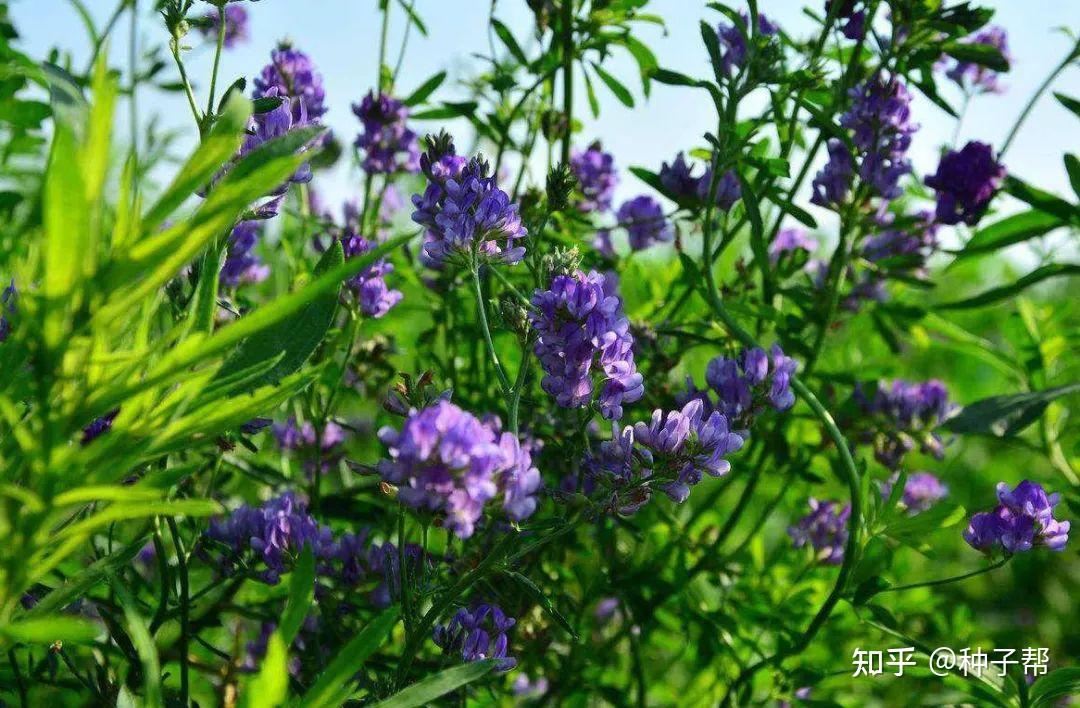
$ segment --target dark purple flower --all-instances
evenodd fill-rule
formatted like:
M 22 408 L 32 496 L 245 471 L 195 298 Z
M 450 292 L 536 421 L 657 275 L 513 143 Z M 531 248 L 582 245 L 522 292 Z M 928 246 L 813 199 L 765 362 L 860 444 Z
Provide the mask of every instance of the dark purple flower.
M 674 237 L 672 226 L 665 217 L 661 205 L 653 197 L 641 195 L 623 203 L 618 210 L 617 215 L 618 224 L 627 230 L 630 247 L 636 251 L 645 249 L 656 243 L 671 241 Z
M 839 6 L 835 11 L 834 16 L 839 20 L 845 20 L 841 31 L 847 39 L 856 40 L 862 37 L 865 31 L 866 9 L 855 9 L 860 5 L 860 0 L 825 0 L 825 13 L 833 12 L 832 8 L 833 2 L 838 2 Z
M 811 512 L 800 520 L 796 525 L 789 527 L 788 532 L 792 539 L 796 548 L 801 548 L 809 543 L 816 553 L 816 557 L 821 561 L 828 564 L 837 565 L 843 562 L 848 534 L 847 523 L 851 512 L 849 504 L 840 508 L 839 503 L 830 501 L 822 502 L 810 497 L 809 502 Z
M 692 169 L 685 160 L 684 153 L 679 152 L 671 164 L 663 162 L 659 175 L 659 179 L 663 187 L 675 197 L 682 199 L 697 199 L 699 178 L 692 175 Z
M 430 180 L 425 192 L 411 197 L 415 208 L 411 219 L 427 229 L 423 252 L 425 263 L 437 267 L 459 256 L 469 259 L 476 257 L 513 264 L 521 261 L 525 254 L 524 239 L 528 234 L 519 217 L 517 204 L 511 203 L 508 195 L 496 185 L 496 179 L 488 174 L 489 165 L 479 157 L 467 162 L 454 154 L 450 144 L 448 154 L 434 155 L 433 150 L 421 157 L 421 168 Z
M 114 421 L 121 409 L 117 408 L 94 420 L 83 429 L 82 434 L 81 443 L 84 447 L 102 435 L 111 430 Z
M 1025 480 L 1012 489 L 1004 482 L 997 485 L 998 507 L 990 512 L 981 512 L 974 515 L 963 535 L 965 539 L 973 548 L 989 553 L 999 546 L 1008 554 L 1031 550 L 1035 546 L 1043 546 L 1055 551 L 1062 551 L 1066 546 L 1071 525 L 1069 521 L 1060 521 L 1053 518 L 1054 508 L 1061 502 L 1058 494 L 1047 494 L 1043 487 L 1037 483 Z
M 332 534 L 328 527 L 320 525 L 307 512 L 306 505 L 291 493 L 286 493 L 257 507 L 242 505 L 228 516 L 212 519 L 205 538 L 227 548 L 228 552 L 217 561 L 225 575 L 232 574 L 239 563 L 248 557 L 266 567 L 255 576 L 270 585 L 277 584 L 282 574 L 288 571 L 305 546 L 311 546 L 316 559 L 330 559 L 334 550 Z
M 862 255 L 868 261 L 876 263 L 889 259 L 907 257 L 914 261 L 907 267 L 918 269 L 922 267 L 929 256 L 938 246 L 937 233 L 940 226 L 933 221 L 933 216 L 927 212 L 920 212 L 905 226 L 892 226 L 888 223 L 883 224 L 886 228 L 867 238 L 863 244 Z
M 6 341 L 10 334 L 11 329 L 11 325 L 8 317 L 13 316 L 17 310 L 16 306 L 18 297 L 18 293 L 16 288 L 14 279 L 12 279 L 9 284 L 0 294 L 0 343 Z
M 848 93 L 853 101 L 851 107 L 840 119 L 841 126 L 852 131 L 852 141 L 860 157 L 859 174 L 863 183 L 872 187 L 874 194 L 886 200 L 894 199 L 901 194 L 898 184 L 899 178 L 911 172 L 911 165 L 906 155 L 911 143 L 911 137 L 919 128 L 910 119 L 911 95 L 897 77 L 887 79 L 879 73 Z
M 602 414 L 609 419 L 619 419 L 622 414 L 622 404 L 638 400 L 644 392 L 643 379 L 636 369 L 633 354 L 633 338 L 629 330 L 629 322 L 623 314 L 621 301 L 610 283 L 600 273 L 576 271 L 573 275 L 556 275 L 547 291 L 535 291 L 532 302 L 536 309 L 529 313 L 532 324 L 539 337 L 534 350 L 545 372 L 540 386 L 556 399 L 558 405 L 569 408 L 585 407 L 594 398 L 593 366 L 597 367 L 601 385 L 598 401 Z
M 618 182 L 613 156 L 603 151 L 597 143 L 583 151 L 577 150 L 571 155 L 570 166 L 579 183 L 579 187 L 583 197 L 576 205 L 580 212 L 605 212 L 611 209 L 615 186 Z
M 979 64 L 972 62 L 956 60 L 952 67 L 947 70 L 945 75 L 963 88 L 983 93 L 1000 93 L 1004 90 L 999 83 L 999 74 L 995 71 Z M 962 40 L 963 43 L 983 45 L 995 48 L 1000 52 L 1007 62 L 1011 62 L 1011 56 L 1008 49 L 1007 34 L 1004 28 L 997 26 L 988 26 L 968 38 Z
M 824 207 L 836 206 L 844 202 L 850 191 L 854 173 L 854 161 L 850 151 L 842 140 L 835 138 L 830 138 L 826 144 L 829 158 L 826 164 L 815 177 L 812 183 L 813 194 L 810 200 L 813 204 Z
M 741 186 L 738 178 L 733 170 L 728 170 L 719 177 L 716 186 L 716 205 L 723 211 L 728 211 L 741 197 Z M 697 188 L 697 196 L 702 202 L 707 203 L 712 185 L 712 169 L 710 166 L 698 181 Z
M 940 380 L 913 383 L 897 379 L 890 383 L 879 382 L 872 399 L 868 400 L 859 386 L 855 390 L 855 400 L 870 419 L 873 429 L 867 436 L 873 442 L 876 459 L 890 469 L 896 469 L 907 452 L 918 446 L 923 452 L 939 459 L 944 455 L 944 443 L 934 429 L 954 414 L 957 407 L 949 401 L 947 389 Z
M 925 177 L 924 183 L 937 192 L 936 220 L 944 224 L 962 224 L 975 225 L 985 212 L 1006 174 L 1005 167 L 996 160 L 991 146 L 977 141 L 970 141 L 959 151 L 948 151 L 941 159 L 935 174 Z
M 516 623 L 515 619 L 508 617 L 498 605 L 481 604 L 470 610 L 463 608 L 458 611 L 448 623 L 434 627 L 433 635 L 434 642 L 447 653 L 460 653 L 464 661 L 477 661 L 485 659 L 499 659 L 495 671 L 505 672 L 515 667 L 517 663 L 516 659 L 508 654 L 508 633 Z
M 363 131 L 355 141 L 356 147 L 364 151 L 363 168 L 369 174 L 392 174 L 399 171 L 414 173 L 420 171 L 420 154 L 418 136 L 405 125 L 410 111 L 403 103 L 382 92 L 377 96 L 370 91 L 359 104 L 353 104 L 352 111 L 363 124 Z
M 245 42 L 249 39 L 247 10 L 241 4 L 229 4 L 224 7 L 225 29 L 223 45 L 227 48 L 232 48 L 240 42 Z M 213 10 L 204 15 L 200 30 L 205 36 L 216 39 L 220 30 L 221 15 L 217 10 Z
M 734 24 L 721 23 L 717 30 L 718 39 L 721 47 L 721 68 L 724 73 L 730 75 L 734 69 L 743 67 L 746 61 L 747 47 L 745 37 Z M 758 36 L 771 37 L 776 35 L 778 28 L 763 14 L 759 12 L 757 32 Z M 749 34 L 750 30 L 750 18 L 744 10 L 739 13 Z
M 221 285 L 225 287 L 235 287 L 243 283 L 255 283 L 267 279 L 270 269 L 252 252 L 258 241 L 261 225 L 260 221 L 242 221 L 234 227 L 230 236 L 227 254 L 219 276 Z
M 291 99 L 293 122 L 300 124 L 319 120 L 327 111 L 322 76 L 315 68 L 309 57 L 303 52 L 283 44 L 272 52 L 271 61 L 254 80 L 253 98 L 275 97 L 279 96 Z
M 818 248 L 818 242 L 803 229 L 799 228 L 784 228 L 779 231 L 769 247 L 770 261 L 775 264 L 784 253 L 793 253 L 797 251 L 803 251 L 807 253 L 811 253 Z
M 507 516 L 515 520 L 525 519 L 536 508 L 533 496 L 539 487 L 539 474 L 531 464 L 531 457 L 509 433 L 500 433 L 494 423 L 484 423 L 445 399 L 426 408 L 410 413 L 400 431 L 386 426 L 379 431 L 379 438 L 388 447 L 390 459 L 380 462 L 379 471 L 384 479 L 398 487 L 398 499 L 407 506 L 446 513 L 446 527 L 463 539 L 471 536 L 487 502 L 502 493 Z

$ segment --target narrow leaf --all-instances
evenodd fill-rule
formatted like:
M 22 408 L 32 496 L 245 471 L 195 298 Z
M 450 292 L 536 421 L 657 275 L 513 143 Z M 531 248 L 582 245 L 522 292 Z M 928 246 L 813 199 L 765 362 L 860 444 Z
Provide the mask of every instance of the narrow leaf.
M 988 434 L 1000 437 L 1015 435 L 1020 432 L 1028 425 L 1038 419 L 1047 404 L 1057 398 L 1075 393 L 1080 391 L 1080 381 L 1042 391 L 996 396 L 980 400 L 964 407 L 960 413 L 944 423 L 942 427 L 951 432 L 962 434 Z
M 1070 276 L 1080 274 L 1080 264 L 1048 264 L 1037 269 L 1019 279 L 1012 284 L 995 288 L 966 299 L 946 303 L 936 306 L 940 310 L 967 309 L 989 305 L 1013 297 L 1029 287 L 1048 279 L 1063 276 Z
M 291 573 L 288 599 L 281 620 L 278 630 L 285 645 L 291 645 L 304 620 L 311 608 L 314 595 L 315 571 L 315 560 L 311 545 L 307 543 Z
M 341 705 L 351 692 L 345 690 L 365 662 L 388 638 L 398 620 L 398 608 L 390 608 L 375 618 L 358 634 L 341 649 L 315 683 L 304 695 L 299 704 L 305 708 L 320 708 Z
M 490 673 L 499 660 L 488 659 L 473 662 L 447 669 L 407 687 L 393 696 L 376 704 L 373 708 L 416 708 L 427 705 L 439 698 Z

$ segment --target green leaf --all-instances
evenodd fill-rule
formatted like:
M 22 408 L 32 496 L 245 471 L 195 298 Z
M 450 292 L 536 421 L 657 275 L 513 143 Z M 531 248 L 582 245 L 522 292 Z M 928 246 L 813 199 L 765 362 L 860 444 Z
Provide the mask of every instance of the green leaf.
M 1055 97 L 1065 108 L 1071 112 L 1078 118 L 1080 118 L 1080 100 L 1079 100 L 1058 92 L 1054 92 Z
M 522 65 L 527 66 L 529 62 L 525 54 L 510 30 L 506 25 L 496 18 L 491 18 L 491 24 L 498 37 L 507 48 L 515 59 Z
M 980 229 L 967 243 L 957 255 L 957 260 L 998 250 L 1005 247 L 1041 236 L 1063 225 L 1063 221 L 1054 215 L 1035 209 L 1012 215 Z
M 722 62 L 723 56 L 719 45 L 719 41 L 716 29 L 708 23 L 700 21 L 700 32 L 710 58 L 710 61 L 717 81 L 722 81 L 725 75 Z M 744 42 L 748 40 L 745 35 L 745 23 L 736 29 L 743 35 Z
M 1031 286 L 1048 279 L 1063 276 L 1068 276 L 1080 274 L 1080 264 L 1059 264 L 1053 263 L 1040 267 L 1011 284 L 991 289 L 972 297 L 961 300 L 944 303 L 937 306 L 938 310 L 968 309 L 993 304 L 1011 298 Z
M 0 122 L 5 122 L 17 129 L 29 129 L 36 128 L 53 113 L 49 104 L 40 101 L 8 100 L 0 103 Z
M 630 91 L 620 82 L 613 76 L 607 72 L 597 63 L 591 62 L 592 67 L 600 78 L 608 87 L 620 102 L 625 106 L 630 108 L 634 107 L 634 100 Z
M 116 502 L 102 510 L 64 528 L 51 536 L 53 543 L 67 539 L 84 537 L 96 529 L 114 522 L 157 516 L 210 516 L 221 512 L 222 508 L 219 503 L 211 499 L 197 499 L 192 498 L 163 501 Z
M 113 118 L 113 113 L 118 90 L 116 78 L 109 72 L 105 54 L 101 53 L 93 69 L 93 104 L 89 113 L 85 139 L 81 150 L 79 167 L 86 185 L 86 199 L 89 204 L 96 204 L 101 195 L 107 175 Z M 97 252 L 96 243 L 90 242 L 86 256 L 96 260 Z M 84 268 L 88 273 L 93 271 L 93 260 Z
M 410 107 L 418 105 L 424 102 L 445 80 L 447 76 L 447 71 L 441 71 L 431 77 L 422 84 L 407 97 L 403 101 L 405 105 Z
M 288 683 L 289 679 L 287 646 L 277 630 L 271 634 L 268 642 L 266 654 L 263 659 L 258 674 L 243 689 L 245 705 L 251 708 L 271 708 L 284 704 L 288 695 Z
M 554 605 L 551 599 L 528 577 L 515 571 L 503 571 L 503 574 L 517 582 L 536 603 L 569 635 L 576 640 L 578 635 L 570 624 Z
M 651 79 L 658 66 L 658 61 L 655 55 L 649 47 L 631 35 L 627 34 L 620 39 L 620 43 L 629 51 L 637 63 L 642 82 L 643 92 L 646 97 L 650 96 Z
M 990 397 L 965 406 L 961 412 L 940 426 L 951 432 L 962 434 L 988 434 L 1000 437 L 1015 435 L 1040 417 L 1047 404 L 1057 398 L 1080 391 L 1080 381 L 1041 391 Z
M 413 120 L 440 120 L 461 117 L 472 117 L 478 105 L 475 101 L 461 102 L 444 102 L 441 107 L 415 113 L 410 116 Z
M 390 635 L 398 619 L 398 609 L 394 607 L 385 611 L 374 619 L 341 649 L 315 683 L 304 695 L 298 704 L 304 708 L 320 708 L 341 705 L 352 692 L 348 688 L 356 674 L 370 656 L 377 651 Z
M 155 707 L 163 705 L 161 683 L 161 668 L 157 648 L 145 620 L 138 611 L 135 603 L 124 583 L 114 576 L 110 578 L 112 587 L 124 611 L 127 633 L 142 663 L 144 690 L 143 700 L 145 706 Z
M 1057 699 L 1080 696 L 1080 667 L 1065 667 L 1054 670 L 1037 679 L 1030 689 L 1029 696 L 1032 708 L 1048 708 L 1053 705 Z
M 1007 193 L 1037 209 L 1056 216 L 1062 220 L 1080 226 L 1080 207 L 1073 205 L 1057 196 L 1032 186 L 1014 177 L 1010 176 L 1006 178 L 1004 188 Z
M 1080 198 L 1080 160 L 1074 154 L 1066 154 L 1063 158 L 1067 173 L 1069 177 L 1071 186 L 1075 194 Z
M 88 208 L 85 198 L 86 193 L 79 162 L 74 133 L 64 125 L 57 123 L 45 179 L 43 204 L 45 233 L 44 280 L 43 292 L 45 300 L 44 337 L 48 348 L 55 348 L 66 335 L 70 309 L 78 306 L 79 299 L 77 292 L 84 273 L 87 246 L 90 241 Z
M 946 501 L 942 501 L 937 503 L 929 509 L 914 515 L 901 514 L 896 516 L 897 510 L 891 510 L 894 515 L 884 529 L 883 533 L 915 547 L 919 547 L 925 543 L 927 536 L 937 530 L 955 525 L 965 518 L 966 510 L 961 506 Z
M 950 56 L 961 61 L 973 63 L 1000 72 L 1007 72 L 1011 69 L 1008 60 L 999 49 L 990 45 L 971 42 L 955 41 L 946 42 L 941 48 L 944 52 Z
M 42 66 L 44 78 L 48 83 L 50 103 L 55 125 L 58 127 L 63 126 L 72 132 L 81 141 L 90 109 L 77 80 L 61 67 L 45 62 Z
M 90 643 L 102 632 L 102 628 L 95 623 L 80 618 L 57 616 L 46 616 L 38 618 L 25 619 L 6 625 L 0 626 L 0 634 L 14 642 L 47 645 L 57 641 L 78 644 Z
M 582 74 L 585 83 L 586 93 L 591 114 L 595 118 L 599 117 L 600 109 L 599 102 L 597 98 L 592 80 L 588 72 L 583 69 Z
M 278 363 L 258 379 L 246 383 L 251 388 L 278 381 L 298 370 L 321 342 L 332 323 L 338 306 L 338 289 L 330 289 L 309 301 L 293 314 L 272 326 L 263 329 L 244 341 L 220 369 L 219 376 L 254 366 L 274 358 L 279 358 Z M 314 272 L 317 278 L 344 264 L 343 250 L 339 241 L 335 241 L 319 261 Z
M 311 609 L 314 596 L 315 570 L 315 561 L 311 544 L 306 544 L 291 574 L 288 599 L 278 629 L 283 642 L 287 645 L 291 645 L 305 618 Z
M 681 73 L 658 67 L 653 73 L 652 78 L 661 83 L 669 85 L 695 87 L 699 87 L 701 82 L 686 75 Z
M 121 567 L 128 565 L 136 556 L 145 544 L 143 538 L 137 538 L 131 544 L 100 559 L 73 575 L 68 577 L 64 584 L 54 589 L 40 600 L 27 614 L 32 617 L 38 617 L 63 608 L 78 599 L 86 596 L 87 592 L 100 581 Z
M 372 708 L 419 708 L 457 689 L 481 678 L 493 670 L 498 660 L 488 659 L 469 663 L 441 671 L 406 688 L 389 698 L 376 704 Z

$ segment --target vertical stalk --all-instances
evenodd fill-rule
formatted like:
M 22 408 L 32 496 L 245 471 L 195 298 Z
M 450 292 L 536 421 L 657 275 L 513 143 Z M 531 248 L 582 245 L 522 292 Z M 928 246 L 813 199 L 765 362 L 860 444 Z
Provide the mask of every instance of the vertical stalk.
M 498 358 L 493 342 L 486 313 L 486 306 L 484 301 L 479 273 L 479 265 L 474 262 L 471 268 L 472 278 L 485 345 L 492 361 L 499 381 L 502 392 L 508 403 L 508 414 L 510 407 L 509 403 L 511 396 L 512 388 L 508 378 Z
M 209 96 L 205 116 L 208 120 L 215 113 L 214 107 L 217 81 L 220 63 L 226 32 L 226 14 L 224 5 L 219 5 L 217 9 L 219 14 L 219 25 L 215 52 L 209 90 Z
M 180 588 L 179 606 L 180 614 L 181 633 L 179 641 L 180 655 L 180 700 L 182 705 L 187 706 L 189 702 L 189 654 L 190 632 L 189 612 L 190 590 L 187 561 L 185 548 L 174 519 L 169 517 L 167 521 L 177 555 L 179 584 Z
M 573 107 L 573 58 L 574 54 L 572 25 L 574 14 L 573 10 L 574 0 L 563 0 L 561 26 L 563 85 L 563 112 L 566 123 L 566 131 L 563 137 L 561 152 L 561 162 L 569 165 L 572 132 L 571 128 Z
M 138 0 L 130 0 L 130 20 L 128 42 L 128 57 L 130 78 L 129 113 L 131 152 L 131 156 L 133 164 L 133 173 L 136 183 L 139 173 L 139 154 L 138 135 L 139 125 L 137 95 L 138 86 L 137 65 L 138 43 L 137 33 L 138 27 Z

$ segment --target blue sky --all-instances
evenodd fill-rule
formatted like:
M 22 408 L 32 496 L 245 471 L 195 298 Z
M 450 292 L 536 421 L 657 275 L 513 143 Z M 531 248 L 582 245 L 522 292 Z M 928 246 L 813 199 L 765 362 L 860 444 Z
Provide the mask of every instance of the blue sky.
M 226 54 L 221 72 L 225 80 L 258 72 L 278 40 L 287 37 L 311 56 L 324 75 L 329 109 L 327 121 L 344 141 L 351 141 L 359 125 L 348 107 L 371 87 L 375 79 L 379 30 L 376 0 L 266 0 L 250 4 L 252 40 Z M 982 4 L 997 8 L 995 22 L 1008 28 L 1014 70 L 1005 78 L 1006 94 L 977 97 L 968 110 L 960 140 L 977 139 L 999 144 L 1036 86 L 1067 51 L 1071 41 L 1055 28 L 1066 27 L 1080 33 L 1080 0 L 983 0 Z M 626 78 L 639 100 L 636 109 L 625 108 L 601 86 L 596 87 L 603 107 L 599 121 L 586 117 L 582 143 L 601 136 L 620 166 L 641 165 L 655 168 L 678 151 L 698 144 L 713 120 L 705 93 L 655 84 L 650 101 L 642 102 L 635 66 L 626 56 L 617 56 L 611 65 L 612 73 Z M 490 0 L 417 0 L 417 8 L 431 32 L 427 39 L 413 32 L 399 83 L 399 93 L 406 94 L 430 75 L 445 68 L 451 76 L 438 95 L 449 98 L 462 90 L 454 84 L 477 65 L 470 53 L 487 47 L 486 25 Z M 1080 152 L 1080 133 L 1074 118 L 1047 94 L 1010 150 L 1007 161 L 1013 174 L 1060 193 L 1069 194 L 1068 182 L 1060 160 L 1063 151 Z M 720 15 L 691 0 L 653 0 L 649 10 L 665 18 L 668 30 L 642 23 L 638 35 L 654 49 L 662 66 L 693 75 L 704 75 L 708 68 L 698 29 L 699 18 L 715 23 Z M 88 40 L 71 3 L 65 0 L 14 0 L 12 11 L 27 51 L 40 58 L 56 45 L 70 50 L 81 67 L 88 56 Z M 911 151 L 918 172 L 932 171 L 940 145 L 951 142 L 954 125 L 952 119 L 921 97 L 913 110 L 921 127 Z M 182 96 L 146 93 L 142 100 L 142 113 L 159 112 L 163 126 L 187 127 L 191 119 Z M 803 0 L 759 0 L 759 7 L 792 34 L 806 34 L 811 22 L 800 12 Z M 519 38 L 525 38 L 532 17 L 523 0 L 497 0 L 496 15 L 514 29 Z M 190 52 L 189 71 L 204 89 L 212 53 L 203 45 Z M 360 188 L 342 169 L 323 189 L 331 199 L 342 199 Z M 165 31 L 152 13 L 146 11 L 140 30 L 144 44 L 164 41 Z M 1059 78 L 1054 90 L 1080 96 L 1080 70 L 1072 68 Z M 101 26 L 118 0 L 83 0 Z M 111 48 L 115 65 L 124 67 L 126 25 Z M 644 189 L 632 175 L 625 173 L 619 191 L 621 199 Z M 396 52 L 403 23 L 399 10 L 390 29 L 392 53 Z M 588 116 L 582 90 L 576 115 Z M 437 122 L 417 126 L 419 132 L 439 127 Z

